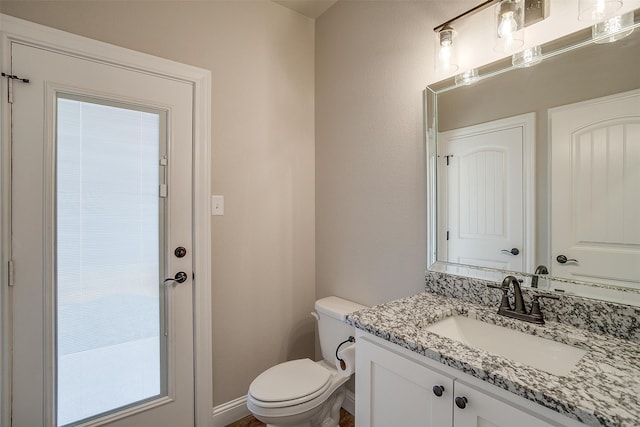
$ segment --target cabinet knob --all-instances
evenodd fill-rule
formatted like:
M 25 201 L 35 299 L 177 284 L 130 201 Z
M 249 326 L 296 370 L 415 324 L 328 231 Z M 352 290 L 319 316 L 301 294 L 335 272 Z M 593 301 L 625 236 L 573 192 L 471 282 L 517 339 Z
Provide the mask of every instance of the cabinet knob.
M 461 409 L 465 409 L 468 401 L 466 397 L 462 396 L 463 397 L 456 397 L 455 399 L 455 403 L 457 407 Z
M 442 396 L 445 389 L 442 385 L 434 385 L 432 391 L 433 389 L 433 393 L 438 397 L 440 397 Z

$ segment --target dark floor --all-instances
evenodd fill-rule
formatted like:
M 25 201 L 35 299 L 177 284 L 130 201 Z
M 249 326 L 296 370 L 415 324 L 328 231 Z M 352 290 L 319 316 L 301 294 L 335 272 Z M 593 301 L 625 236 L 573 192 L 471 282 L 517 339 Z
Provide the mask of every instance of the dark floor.
M 227 427 L 263 427 L 266 425 L 259 421 L 251 415 L 226 426 Z M 355 427 L 355 417 L 341 407 L 340 420 L 340 427 Z

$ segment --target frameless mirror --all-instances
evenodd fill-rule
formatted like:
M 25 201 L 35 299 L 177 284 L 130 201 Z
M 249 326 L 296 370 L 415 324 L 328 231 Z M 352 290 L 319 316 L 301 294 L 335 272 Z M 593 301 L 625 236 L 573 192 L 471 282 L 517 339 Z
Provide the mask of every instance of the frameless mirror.
M 478 68 L 478 79 L 468 85 L 456 85 L 453 78 L 429 86 L 426 91 L 428 235 L 428 270 L 498 281 L 509 272 L 524 276 L 526 285 L 640 306 L 640 27 L 640 13 L 636 9 L 625 35 L 593 37 L 591 27 L 543 45 L 527 66 L 512 66 L 512 57 Z

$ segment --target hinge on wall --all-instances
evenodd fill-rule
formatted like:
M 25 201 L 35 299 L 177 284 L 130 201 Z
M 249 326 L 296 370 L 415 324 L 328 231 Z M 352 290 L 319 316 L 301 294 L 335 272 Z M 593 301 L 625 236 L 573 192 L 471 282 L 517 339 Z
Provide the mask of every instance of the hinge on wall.
M 4 73 L 0 73 L 1 76 L 8 79 L 8 101 L 9 103 L 13 103 L 13 81 L 16 80 L 23 83 L 29 83 L 30 81 L 29 79 L 6 73 L 2 72 Z
M 8 286 L 14 286 L 15 284 L 15 277 L 14 264 L 13 260 L 9 260 L 8 263 Z

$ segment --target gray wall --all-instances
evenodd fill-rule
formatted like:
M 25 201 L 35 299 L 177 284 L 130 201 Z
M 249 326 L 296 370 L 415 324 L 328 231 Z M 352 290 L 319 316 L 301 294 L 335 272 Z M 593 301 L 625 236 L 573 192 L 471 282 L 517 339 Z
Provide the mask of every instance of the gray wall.
M 315 297 L 314 184 L 314 21 L 269 1 L 99 1 L 2 1 L 2 13 L 150 54 L 212 70 L 212 192 L 225 195 L 225 216 L 212 217 L 213 404 L 217 405 L 245 395 L 252 379 L 265 369 L 287 359 L 314 356 L 314 322 L 310 315 Z
M 435 81 L 433 62 L 433 27 L 478 2 L 394 1 L 339 1 L 316 20 L 316 296 L 336 295 L 370 305 L 409 295 L 423 290 L 426 264 L 424 147 L 423 128 L 423 90 L 430 81 Z

